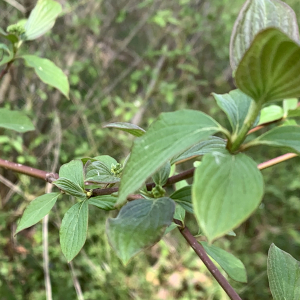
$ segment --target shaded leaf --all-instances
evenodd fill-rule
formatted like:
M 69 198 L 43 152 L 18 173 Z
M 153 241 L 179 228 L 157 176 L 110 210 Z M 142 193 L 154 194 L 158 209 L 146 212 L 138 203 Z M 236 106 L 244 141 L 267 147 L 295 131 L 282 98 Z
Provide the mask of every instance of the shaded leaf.
M 22 37 L 23 40 L 33 40 L 41 36 L 51 29 L 54 25 L 56 19 L 61 12 L 62 8 L 60 4 L 56 1 L 50 0 L 39 0 L 34 8 L 31 12 L 29 17 L 25 25 L 25 32 Z
M 268 257 L 268 275 L 269 283 L 272 295 L 274 300 L 295 300 L 300 299 L 300 262 L 295 259 L 289 254 L 280 249 L 273 244 L 272 244 L 269 250 Z
M 185 211 L 181 206 L 177 205 L 176 205 L 175 209 L 175 213 L 174 214 L 173 219 L 176 219 L 180 221 L 184 224 L 185 216 Z M 164 234 L 166 234 L 170 232 L 174 229 L 178 227 L 179 226 L 175 223 L 173 221 L 170 226 L 167 227 Z
M 258 206 L 262 199 L 264 186 L 261 173 L 257 168 L 256 163 L 249 157 L 241 153 L 234 155 L 227 153 L 214 153 L 207 154 L 203 157 L 201 165 L 195 171 L 194 180 L 192 189 L 193 207 L 196 218 L 203 232 L 207 237 L 209 242 L 225 234 L 238 226 L 250 216 Z
M 60 178 L 53 182 L 53 184 L 66 193 L 75 197 L 79 199 L 84 200 L 86 199 L 86 195 L 83 188 L 79 186 L 79 185 L 68 179 L 63 177 L 60 177 Z
M 182 153 L 173 157 L 171 160 L 171 164 L 177 163 L 193 157 L 201 156 L 202 155 L 213 152 L 213 151 L 217 151 L 221 149 L 225 149 L 226 145 L 226 141 L 223 139 L 218 137 L 212 136 L 208 138 L 208 139 L 196 144 Z
M 266 145 L 276 147 L 281 147 L 288 148 L 290 152 L 295 152 L 300 153 L 300 128 L 299 126 L 295 126 L 287 125 L 288 126 L 284 126 L 276 127 L 255 139 L 247 144 L 249 146 Z
M 84 189 L 84 182 L 83 167 L 83 163 L 80 161 L 82 160 L 73 160 L 61 166 L 59 172 L 59 177 L 63 177 L 68 179 L 79 186 L 83 189 Z
M 123 204 L 129 194 L 140 188 L 147 178 L 153 174 L 172 157 L 213 134 L 218 131 L 222 130 L 222 127 L 213 119 L 202 112 L 189 110 L 175 111 L 177 112 L 162 113 L 158 119 L 150 126 L 148 131 L 141 137 L 135 140 L 130 157 L 123 171 L 119 194 L 118 205 Z
M 164 234 L 166 227 L 170 225 L 172 221 L 175 209 L 175 205 L 172 199 L 166 198 L 159 198 L 154 200 L 146 199 L 136 200 L 128 203 L 121 209 L 117 218 L 107 220 L 106 227 L 106 231 L 110 245 L 125 265 L 131 258 L 142 250 L 158 242 Z
M 111 195 L 102 195 L 104 196 L 99 196 L 93 197 L 88 200 L 88 204 L 94 205 L 95 206 L 101 209 L 106 210 L 112 210 L 116 209 L 115 204 L 118 198 Z
M 270 122 L 281 119 L 283 116 L 283 111 L 282 107 L 275 105 L 270 105 L 270 106 L 263 108 L 261 111 L 259 123 L 258 125 L 261 124 Z
M 158 185 L 163 186 L 166 182 L 168 180 L 171 168 L 170 162 L 168 161 L 165 165 L 158 170 L 152 177 L 153 180 L 156 185 Z
M 11 52 L 9 48 L 6 44 L 0 43 L 0 50 L 6 51 L 5 52 L 9 55 L 11 55 Z
M 23 55 L 19 58 L 23 58 L 28 66 L 34 68 L 35 72 L 40 79 L 40 80 L 49 85 L 59 90 L 65 97 L 69 99 L 69 84 L 68 79 L 64 72 L 59 68 L 51 61 L 47 59 L 38 57 L 34 55 Z
M 28 117 L 26 115 L 19 111 L 12 111 L 5 108 L 0 108 L 0 127 L 9 129 L 14 130 L 21 133 L 34 130 L 35 129 L 32 123 Z
M 60 230 L 60 242 L 62 251 L 66 258 L 69 263 L 79 252 L 83 246 L 86 240 L 88 225 L 88 201 L 83 201 L 72 206 L 66 213 L 63 218 Z
M 236 21 L 232 32 L 230 44 L 230 61 L 232 69 L 235 70 L 240 62 L 243 56 L 249 48 L 256 34 L 269 27 L 276 27 L 280 29 L 292 39 L 299 41 L 299 31 L 296 16 L 292 8 L 282 1 L 276 0 L 247 0 L 242 8 Z
M 85 180 L 88 181 L 98 183 L 115 183 L 120 181 L 120 178 L 114 175 L 111 171 L 111 167 L 107 167 L 109 166 L 107 164 L 100 161 L 94 161 L 87 165 L 85 169 L 86 171 L 86 176 Z
M 137 137 L 138 137 L 142 136 L 145 132 L 145 130 L 134 124 L 122 122 L 116 122 L 114 123 L 110 123 L 104 126 L 104 128 L 115 128 L 129 133 Z
M 300 46 L 292 40 L 286 35 L 279 30 L 274 28 L 270 28 L 258 33 L 253 42 L 238 66 L 236 73 L 236 83 L 238 88 L 255 100 L 257 102 L 264 103 L 272 101 L 298 97 L 300 96 L 300 79 L 299 75 L 300 71 Z
M 216 246 L 212 245 L 210 245 L 206 242 L 201 242 L 201 243 L 208 255 L 214 259 L 220 266 L 230 277 L 236 281 L 246 283 L 247 281 L 247 275 L 245 267 L 241 260 L 237 258 L 233 255 L 222 249 Z
M 55 204 L 60 193 L 49 193 L 38 197 L 29 203 L 29 204 L 26 208 L 19 222 L 16 230 L 16 234 L 24 229 L 34 225 L 35 224 L 48 214 Z
M 187 211 L 192 214 L 194 213 L 193 209 L 192 200 L 192 186 L 188 185 L 190 186 L 186 186 L 176 191 L 170 195 L 170 198 L 174 200 L 175 202 L 181 206 Z

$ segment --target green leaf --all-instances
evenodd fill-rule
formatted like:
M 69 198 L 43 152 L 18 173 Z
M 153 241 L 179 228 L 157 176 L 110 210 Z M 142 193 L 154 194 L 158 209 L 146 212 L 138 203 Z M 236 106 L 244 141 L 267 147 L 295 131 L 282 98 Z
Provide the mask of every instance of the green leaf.
M 94 205 L 95 206 L 99 208 L 107 211 L 116 209 L 115 204 L 117 200 L 117 197 L 110 195 L 102 195 L 104 196 L 99 196 L 93 197 L 88 200 L 88 204 Z
M 298 126 L 292 126 L 286 125 L 288 126 L 284 126 L 276 127 L 274 128 L 262 135 L 252 141 L 249 142 L 246 147 L 250 147 L 260 145 L 266 145 L 276 147 L 282 147 L 287 148 L 292 152 L 300 153 L 300 127 Z
M 120 178 L 114 175 L 111 171 L 111 165 L 109 168 L 107 164 L 100 161 L 94 161 L 86 165 L 85 169 L 86 173 L 85 180 L 90 182 L 101 183 L 115 183 L 120 181 Z
M 28 117 L 26 115 L 19 111 L 11 111 L 9 110 L 4 108 L 0 108 L 0 127 L 9 129 L 14 130 L 21 133 L 34 130 L 35 129 L 32 123 Z
M 83 188 L 79 186 L 79 185 L 68 179 L 63 177 L 60 177 L 60 178 L 53 182 L 53 184 L 66 193 L 75 197 L 79 199 L 84 200 L 86 199 L 86 195 Z
M 62 251 L 66 258 L 69 263 L 79 252 L 83 246 L 85 242 L 87 234 L 88 224 L 88 201 L 83 201 L 72 206 L 66 213 L 63 218 L 60 230 L 60 242 Z
M 269 250 L 268 257 L 268 268 L 267 266 L 269 283 L 271 292 L 274 300 L 295 300 L 300 299 L 300 262 L 295 259 L 289 254 L 280 249 L 273 244 L 272 244 Z
M 62 10 L 62 6 L 56 1 L 48 0 L 39 0 L 34 8 L 31 13 L 25 25 L 25 32 L 21 39 L 26 40 L 32 40 L 36 39 L 44 34 L 51 29 L 54 25 L 56 19 Z
M 156 185 L 158 185 L 162 186 L 166 183 L 168 179 L 170 174 L 171 166 L 170 162 L 168 161 L 165 165 L 158 170 L 152 177 L 153 180 Z
M 234 280 L 240 282 L 246 283 L 247 281 L 247 275 L 246 270 L 244 265 L 240 260 L 230 253 L 216 246 L 212 245 L 210 245 L 206 242 L 201 242 L 202 245 L 209 256 L 213 258 L 228 275 Z
M 195 170 L 194 181 L 192 189 L 193 206 L 196 218 L 203 232 L 207 237 L 209 242 L 225 234 L 238 226 L 250 216 L 258 206 L 262 199 L 264 186 L 261 173 L 257 168 L 256 163 L 249 157 L 241 153 L 234 155 L 227 153 L 212 153 L 204 156 L 201 165 Z
M 296 98 L 292 98 L 290 99 L 285 99 L 283 102 L 284 117 L 287 117 L 289 112 L 289 111 L 297 109 L 298 101 L 298 99 Z
M 184 224 L 185 216 L 185 211 L 180 205 L 176 205 L 175 209 L 175 213 L 174 214 L 173 219 L 176 219 L 180 221 Z M 179 226 L 176 223 L 172 222 L 170 226 L 167 227 L 164 234 L 166 234 L 170 232 Z
M 80 161 L 82 160 L 73 160 L 61 166 L 59 172 L 59 177 L 63 177 L 68 179 L 79 186 L 83 189 L 84 189 L 84 182 L 83 167 L 83 163 Z
M 11 33 L 6 33 L 1 27 L 0 29 L 0 36 L 6 39 L 11 43 L 13 44 L 18 42 L 19 40 L 19 39 L 16 35 Z
M 186 186 L 176 191 L 170 195 L 170 198 L 174 200 L 175 202 L 181 206 L 187 211 L 192 214 L 194 213 L 192 201 L 192 186 L 188 185 L 190 186 Z
M 283 111 L 282 107 L 275 105 L 270 105 L 270 106 L 263 108 L 261 111 L 259 123 L 258 125 L 265 123 L 266 123 L 281 119 L 283 116 Z
M 299 108 L 293 110 L 289 110 L 288 113 L 287 117 L 289 118 L 293 118 L 298 117 L 300 116 L 300 107 L 297 107 Z
M 238 66 L 236 73 L 236 83 L 238 88 L 255 100 L 257 102 L 264 103 L 272 101 L 281 100 L 287 98 L 295 98 L 300 96 L 300 79 L 299 75 L 300 71 L 300 46 L 292 40 L 286 35 L 279 30 L 274 28 L 270 28 L 258 33 L 253 42 Z
M 106 231 L 108 238 L 110 244 L 118 256 L 122 261 L 125 264 L 135 255 L 144 249 L 151 246 L 159 241 L 164 234 L 166 227 L 170 225 L 172 221 L 175 209 L 175 205 L 172 199 L 166 198 L 159 198 L 154 200 L 144 199 L 132 201 L 123 206 L 117 217 L 113 219 L 109 218 L 106 224 Z
M 237 134 L 243 125 L 251 104 L 253 100 L 248 96 L 241 91 L 237 89 L 232 91 L 227 94 L 220 95 L 218 94 L 212 93 L 219 107 L 225 112 L 232 127 L 233 133 Z
M 271 27 L 277 27 L 291 38 L 298 42 L 299 38 L 299 32 L 296 15 L 292 9 L 284 2 L 277 0 L 247 0 L 240 12 L 233 29 L 230 44 L 230 61 L 232 69 L 235 70 L 240 62 L 243 56 L 251 44 L 256 34 L 264 29 Z
M 69 84 L 68 79 L 64 72 L 59 68 L 51 61 L 47 59 L 38 57 L 33 55 L 23 55 L 18 58 L 23 58 L 28 66 L 34 68 L 35 71 L 40 80 L 49 85 L 56 88 L 69 100 Z
M 121 181 L 119 193 L 118 205 L 123 204 L 129 194 L 140 188 L 147 178 L 153 174 L 168 161 L 172 157 L 202 140 L 206 139 L 211 135 L 218 131 L 222 130 L 222 127 L 213 119 L 202 112 L 190 110 L 175 111 L 177 112 L 162 113 L 158 119 L 152 124 L 147 132 L 141 137 L 135 140 L 130 157 L 124 168 Z
M 30 203 L 26 208 L 19 222 L 16 230 L 16 234 L 24 229 L 29 227 L 32 226 L 38 222 L 45 216 L 48 214 L 55 204 L 60 193 L 49 193 L 38 197 L 32 201 Z
M 122 122 L 116 122 L 114 123 L 110 123 L 104 126 L 104 128 L 115 128 L 129 133 L 137 137 L 138 137 L 142 136 L 145 132 L 145 130 L 134 124 Z
M 216 151 L 220 150 L 221 149 L 225 149 L 226 145 L 226 140 L 223 139 L 218 137 L 212 136 L 206 140 L 196 144 L 182 153 L 173 157 L 171 160 L 171 164 L 179 163 L 180 162 L 190 158 L 199 156 Z
M 6 44 L 0 43 L 0 50 L 6 51 L 5 52 L 9 55 L 11 55 L 11 52 L 9 48 Z

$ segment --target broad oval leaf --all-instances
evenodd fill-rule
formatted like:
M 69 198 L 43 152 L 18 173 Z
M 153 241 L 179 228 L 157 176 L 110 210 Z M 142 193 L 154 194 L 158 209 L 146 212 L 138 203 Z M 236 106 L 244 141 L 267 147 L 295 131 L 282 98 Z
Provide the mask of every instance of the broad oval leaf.
M 277 105 L 271 105 L 262 109 L 261 112 L 259 121 L 258 125 L 265 123 L 266 123 L 281 119 L 283 116 L 283 108 Z
M 85 170 L 86 174 L 85 175 L 85 180 L 90 182 L 99 183 L 116 183 L 120 181 L 120 178 L 114 175 L 111 171 L 111 166 L 108 167 L 108 165 L 100 161 L 94 161 L 86 165 Z
M 106 210 L 112 210 L 116 209 L 115 204 L 117 200 L 117 197 L 110 195 L 102 195 L 104 196 L 99 196 L 93 197 L 88 200 L 88 204 L 94 205 L 95 206 L 101 209 Z
M 79 186 L 79 185 L 68 179 L 63 177 L 60 177 L 60 178 L 53 182 L 53 184 L 66 193 L 75 197 L 79 199 L 84 200 L 86 199 L 86 195 L 83 188 Z
M 213 258 L 228 275 L 234 280 L 240 282 L 246 283 L 247 281 L 247 275 L 245 267 L 241 260 L 237 258 L 233 255 L 222 249 L 214 245 L 210 245 L 206 242 L 201 242 L 201 244 L 204 248 L 208 255 Z
M 66 258 L 69 263 L 79 252 L 83 246 L 86 240 L 88 225 L 88 201 L 83 201 L 72 206 L 66 213 L 63 218 L 60 230 L 60 242 L 62 251 Z
M 196 144 L 182 153 L 173 157 L 171 160 L 171 164 L 179 163 L 194 157 L 200 156 L 209 153 L 223 149 L 225 149 L 226 145 L 226 140 L 223 139 L 215 136 L 212 136 L 208 138 L 208 139 Z
M 276 147 L 280 147 L 287 148 L 292 152 L 300 153 L 300 126 L 287 125 L 286 126 L 282 126 L 276 127 L 274 128 L 262 135 L 247 144 L 247 148 L 253 146 L 262 145 L 266 145 Z
M 0 127 L 9 129 L 14 130 L 21 133 L 34 130 L 35 129 L 32 123 L 28 117 L 26 115 L 19 111 L 12 111 L 5 108 L 0 108 Z
M 274 300 L 295 300 L 300 299 L 300 262 L 295 259 L 289 254 L 280 249 L 273 244 L 272 244 L 269 250 L 268 257 L 268 267 L 267 267 L 269 283 L 271 292 Z
M 123 204 L 129 194 L 140 188 L 147 178 L 153 174 L 168 161 L 172 157 L 202 140 L 206 139 L 211 135 L 223 129 L 214 119 L 201 112 L 189 110 L 175 111 L 177 112 L 162 113 L 158 119 L 150 126 L 148 131 L 141 137 L 135 140 L 130 157 L 124 168 L 121 181 L 119 193 L 118 205 Z
M 29 17 L 25 25 L 25 32 L 22 37 L 23 40 L 33 40 L 41 36 L 51 29 L 54 25 L 56 19 L 62 10 L 62 6 L 57 1 L 49 0 L 39 0 L 34 8 L 31 12 Z
M 113 219 L 109 218 L 106 224 L 106 231 L 108 238 L 110 244 L 120 259 L 125 264 L 135 255 L 144 249 L 151 246 L 159 241 L 164 234 L 166 227 L 171 225 L 175 209 L 175 203 L 170 199 L 165 197 L 151 200 L 149 199 L 144 199 L 132 201 L 123 206 L 117 217 Z
M 83 189 L 84 189 L 84 182 L 83 167 L 83 163 L 80 161 L 82 160 L 73 160 L 61 166 L 59 172 L 59 177 L 63 177 L 68 179 L 74 183 L 78 185 Z
M 104 128 L 115 128 L 129 133 L 137 137 L 139 137 L 143 135 L 146 131 L 140 127 L 134 124 L 122 122 L 116 122 L 114 123 L 110 123 L 104 126 Z
M 48 214 L 55 204 L 60 193 L 49 193 L 38 197 L 32 201 L 30 203 L 26 208 L 19 222 L 16 230 L 16 234 L 24 229 L 34 225 L 35 224 Z
M 269 28 L 257 34 L 253 42 L 238 66 L 236 73 L 236 83 L 238 88 L 248 95 L 256 101 L 262 104 L 267 102 L 281 100 L 285 98 L 295 98 L 300 96 L 300 46 L 292 40 L 286 35 L 279 30 L 274 28 Z
M 214 153 L 205 155 L 200 166 L 195 170 L 194 180 L 192 190 L 192 196 L 194 211 L 195 215 L 200 227 L 210 242 L 211 241 L 225 234 L 238 226 L 250 216 L 258 206 L 262 199 L 264 186 L 261 173 L 257 168 L 256 163 L 249 157 L 241 153 L 234 155 L 224 152 L 222 153 Z
M 299 41 L 299 31 L 296 16 L 292 8 L 282 1 L 276 0 L 247 0 L 242 8 L 236 21 L 232 32 L 230 44 L 230 61 L 232 69 L 235 70 L 247 50 L 250 46 L 256 34 L 269 27 L 276 27 L 280 29 L 290 37 L 296 41 Z
M 176 191 L 170 195 L 170 198 L 174 200 L 175 202 L 181 206 L 187 211 L 192 214 L 194 213 L 192 201 L 192 186 L 188 185 Z
M 19 58 L 23 58 L 28 66 L 34 68 L 35 72 L 40 79 L 40 80 L 49 85 L 59 90 L 65 97 L 69 99 L 69 84 L 68 79 L 64 72 L 51 61 L 47 59 L 38 57 L 34 55 L 23 55 Z
M 218 105 L 226 114 L 231 125 L 233 133 L 237 134 L 242 127 L 249 110 L 252 100 L 249 96 L 245 94 L 240 90 L 236 89 L 236 90 L 231 91 L 227 94 L 221 94 L 223 95 L 212 93 L 212 94 L 216 101 Z

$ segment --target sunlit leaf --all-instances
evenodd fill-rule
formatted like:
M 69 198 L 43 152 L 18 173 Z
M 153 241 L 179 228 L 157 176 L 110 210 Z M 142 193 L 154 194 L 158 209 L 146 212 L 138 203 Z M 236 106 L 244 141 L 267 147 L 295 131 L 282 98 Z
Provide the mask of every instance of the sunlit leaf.
M 84 193 L 84 189 L 80 186 L 67 178 L 61 177 L 60 178 L 53 182 L 53 184 L 66 193 L 75 197 L 79 199 L 84 200 L 86 199 L 86 194 Z
M 270 122 L 281 119 L 283 116 L 283 111 L 282 107 L 275 105 L 271 105 L 262 109 L 261 111 L 259 123 L 258 125 L 261 124 Z
M 34 55 L 22 55 L 21 58 L 23 58 L 28 66 L 34 68 L 35 72 L 40 79 L 40 80 L 49 85 L 58 89 L 65 97 L 69 99 L 69 84 L 68 79 L 64 72 L 59 68 L 51 61 L 47 59 L 38 57 Z
M 268 276 L 270 288 L 272 295 L 274 300 L 295 300 L 300 299 L 300 262 L 295 259 L 289 254 L 280 249 L 273 244 L 272 244 L 269 250 L 268 257 Z
M 291 38 L 298 42 L 299 38 L 299 32 L 296 15 L 292 9 L 284 2 L 277 0 L 247 0 L 240 12 L 233 29 L 230 44 L 230 61 L 232 69 L 235 70 L 252 42 L 256 34 L 269 27 L 277 27 Z
M 32 123 L 28 117 L 26 115 L 19 111 L 12 111 L 5 108 L 0 108 L 0 127 L 9 129 L 14 130 L 18 132 L 24 132 L 31 131 L 35 129 Z
M 63 177 L 68 179 L 79 186 L 83 189 L 84 187 L 83 165 L 83 164 L 80 160 L 73 160 L 61 166 L 59 170 L 59 177 Z
M 26 208 L 21 218 L 17 228 L 16 230 L 16 234 L 24 229 L 34 225 L 35 224 L 48 214 L 55 204 L 60 193 L 49 193 L 38 197 L 32 201 L 30 203 Z
M 211 241 L 225 234 L 238 226 L 250 216 L 258 206 L 262 199 L 264 186 L 262 176 L 255 162 L 249 157 L 242 153 L 234 155 L 224 152 L 218 153 L 206 154 L 203 158 L 200 166 L 195 171 L 192 193 L 194 213 L 202 231 L 209 241 Z

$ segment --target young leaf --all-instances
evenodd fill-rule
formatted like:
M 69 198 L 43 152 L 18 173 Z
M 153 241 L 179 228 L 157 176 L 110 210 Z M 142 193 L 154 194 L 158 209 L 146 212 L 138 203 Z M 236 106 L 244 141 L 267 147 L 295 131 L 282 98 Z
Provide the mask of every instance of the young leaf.
M 79 199 L 84 200 L 86 199 L 86 195 L 83 188 L 79 186 L 79 185 L 68 179 L 63 177 L 60 177 L 60 178 L 53 182 L 53 184 L 66 193 L 75 197 Z
M 181 152 L 202 140 L 206 139 L 211 135 L 218 131 L 222 130 L 222 127 L 213 119 L 202 112 L 189 110 L 175 111 L 177 112 L 162 113 L 158 119 L 152 124 L 147 132 L 141 137 L 135 140 L 130 157 L 123 171 L 119 194 L 118 205 L 124 203 L 128 195 L 142 186 L 146 179 L 162 166 L 171 158 L 175 155 Z
M 216 151 L 217 151 L 221 149 L 225 149 L 226 145 L 226 140 L 223 139 L 218 137 L 212 136 L 206 140 L 196 144 L 182 153 L 173 157 L 171 160 L 171 165 L 175 164 L 190 158 L 199 156 Z
M 47 59 L 38 57 L 34 55 L 23 55 L 18 58 L 23 58 L 28 66 L 34 68 L 35 72 L 40 79 L 40 80 L 49 85 L 56 88 L 69 100 L 69 84 L 68 79 L 64 72 L 59 68 L 51 61 Z
M 174 214 L 173 219 L 176 219 L 180 221 L 184 224 L 185 216 L 185 211 L 180 205 L 176 205 L 175 209 L 175 213 Z M 164 234 L 166 234 L 170 232 L 174 229 L 178 227 L 178 225 L 176 223 L 172 222 L 170 226 L 167 227 Z
M 0 50 L 1 50 L 5 52 L 9 55 L 11 55 L 11 52 L 9 48 L 6 44 L 0 43 Z
M 267 268 L 270 288 L 274 300 L 293 300 L 300 299 L 300 262 L 295 259 L 289 254 L 280 249 L 273 244 L 272 244 L 269 250 L 268 257 L 268 266 Z
M 137 137 L 138 137 L 142 136 L 145 132 L 145 130 L 134 124 L 122 122 L 116 122 L 114 123 L 110 123 L 104 126 L 104 128 L 115 128 L 129 133 Z
M 266 123 L 281 119 L 283 116 L 283 111 L 282 107 L 275 105 L 271 105 L 266 107 L 261 110 L 260 119 L 258 125 L 265 123 Z
M 230 61 L 232 69 L 235 70 L 240 62 L 243 56 L 249 47 L 256 34 L 269 27 L 277 27 L 291 38 L 298 42 L 299 38 L 299 32 L 296 15 L 292 9 L 284 2 L 277 0 L 247 0 L 240 12 L 233 29 L 230 44 Z
M 88 200 L 88 204 L 94 205 L 95 206 L 99 208 L 107 211 L 116 209 L 115 206 L 116 200 L 117 202 L 117 197 L 116 197 L 109 195 L 102 195 L 104 196 L 99 196 L 93 197 Z
M 193 209 L 192 200 L 192 186 L 188 185 L 190 186 L 186 186 L 176 191 L 170 195 L 170 198 L 174 200 L 175 202 L 181 206 L 187 211 L 192 214 L 194 213 Z
M 299 75 L 300 71 L 300 46 L 279 30 L 274 28 L 269 28 L 257 34 L 253 42 L 248 50 L 243 57 L 236 71 L 236 83 L 239 89 L 261 104 L 272 101 L 281 100 L 285 98 L 294 98 L 300 96 L 300 79 Z
M 300 115 L 300 107 L 295 108 L 297 109 L 289 110 L 287 116 L 288 118 L 292 118 L 299 117 Z
M 216 153 L 208 154 L 203 157 L 201 165 L 195 171 L 192 193 L 194 212 L 197 220 L 203 232 L 207 237 L 210 242 L 238 226 L 252 214 L 262 200 L 264 186 L 262 176 L 255 163 L 251 158 L 241 153 L 234 155 L 224 152 L 222 153 Z
M 60 193 L 49 193 L 38 197 L 32 201 L 30 203 L 26 208 L 19 222 L 16 230 L 16 234 L 24 229 L 29 227 L 32 226 L 38 222 L 45 216 L 48 214 L 55 204 Z
M 219 107 L 225 112 L 232 127 L 233 133 L 237 134 L 243 125 L 246 117 L 249 110 L 250 105 L 253 100 L 248 96 L 241 91 L 237 89 L 232 91 L 227 94 L 220 95 L 212 93 Z
M 156 185 L 158 185 L 163 186 L 166 182 L 169 177 L 170 172 L 171 168 L 170 162 L 168 161 L 165 165 L 158 170 L 152 177 L 153 180 Z
M 129 260 L 129 259 L 144 249 L 158 242 L 164 234 L 166 227 L 170 225 L 172 221 L 175 209 L 175 203 L 170 198 L 159 198 L 154 200 L 146 199 L 136 200 L 128 203 L 122 207 L 117 218 L 107 220 L 106 227 L 106 231 L 110 244 L 118 256 L 125 265 Z
M 26 40 L 33 40 L 41 36 L 51 29 L 54 25 L 56 19 L 61 12 L 62 8 L 60 4 L 56 1 L 50 0 L 39 0 L 34 8 L 31 13 L 25 25 L 25 32 L 21 39 Z
M 249 142 L 247 147 L 261 145 L 266 145 L 276 147 L 280 147 L 287 148 L 292 152 L 300 153 L 300 127 L 298 126 L 292 126 L 286 125 L 288 126 L 284 126 L 276 127 L 274 128 L 262 135 L 252 141 Z
M 4 108 L 0 108 L 0 127 L 9 129 L 14 130 L 21 133 L 34 130 L 35 129 L 32 123 L 28 117 L 24 114 L 22 112 L 16 111 L 11 111 L 7 109 Z
M 298 99 L 296 98 L 292 98 L 290 99 L 286 99 L 283 101 L 283 105 L 284 115 L 286 118 L 288 115 L 289 111 L 297 109 L 298 101 Z
M 63 177 L 68 179 L 79 186 L 83 189 L 84 189 L 84 184 L 83 167 L 83 163 L 80 161 L 82 160 L 73 160 L 61 166 L 59 172 L 59 177 Z
M 212 245 L 210 245 L 206 242 L 200 242 L 209 256 L 213 258 L 230 277 L 234 280 L 240 282 L 246 283 L 247 281 L 247 275 L 246 270 L 244 265 L 240 260 L 230 253 L 216 246 Z
M 83 201 L 72 206 L 66 213 L 63 218 L 60 230 L 60 242 L 62 251 L 66 258 L 69 263 L 79 252 L 83 246 L 85 242 L 87 234 L 88 224 L 88 201 Z
M 120 178 L 116 176 L 111 171 L 111 166 L 109 167 L 104 163 L 100 161 L 94 161 L 86 166 L 85 170 L 86 172 L 85 180 L 88 181 L 98 183 L 115 183 L 120 181 Z

